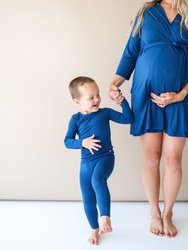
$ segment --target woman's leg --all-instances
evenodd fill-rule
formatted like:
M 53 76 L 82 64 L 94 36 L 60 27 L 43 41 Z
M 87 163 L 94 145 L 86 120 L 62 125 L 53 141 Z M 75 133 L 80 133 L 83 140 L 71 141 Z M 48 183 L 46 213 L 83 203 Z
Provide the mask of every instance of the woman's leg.
M 92 164 L 90 163 L 85 162 L 81 162 L 80 173 L 80 184 L 82 195 L 84 207 L 85 212 L 89 223 L 92 230 L 88 240 L 88 242 L 92 244 L 97 245 L 99 244 L 99 233 L 98 235 L 99 230 L 98 217 L 98 213 L 96 203 L 97 203 L 96 200 L 95 192 L 92 186 L 91 181 L 93 173 L 94 168 Z
M 182 177 L 182 155 L 186 139 L 184 138 L 167 136 L 169 135 L 165 134 L 164 133 L 163 142 L 163 146 L 164 168 L 163 186 L 164 196 L 164 200 L 165 206 L 163 214 L 163 218 L 164 230 L 166 236 L 173 237 L 177 234 L 177 230 L 175 226 L 173 225 L 172 220 L 172 212 L 173 206 L 175 202 L 180 188 Z
M 144 156 L 143 178 L 143 180 L 144 188 L 150 204 L 151 206 L 151 220 L 150 231 L 154 234 L 158 235 L 162 235 L 164 234 L 163 230 L 163 226 L 159 204 L 160 180 L 160 163 L 162 147 L 163 134 L 161 133 L 147 133 L 141 136 L 141 140 L 143 148 Z
M 100 228 L 99 232 L 100 234 L 113 231 L 112 230 L 110 218 L 110 203 L 111 201 L 109 189 L 108 190 L 107 180 L 111 174 L 113 170 L 114 166 L 114 156 L 105 156 L 98 159 L 97 160 L 92 178 L 92 185 L 95 191 L 97 202 L 99 208 L 100 214 Z

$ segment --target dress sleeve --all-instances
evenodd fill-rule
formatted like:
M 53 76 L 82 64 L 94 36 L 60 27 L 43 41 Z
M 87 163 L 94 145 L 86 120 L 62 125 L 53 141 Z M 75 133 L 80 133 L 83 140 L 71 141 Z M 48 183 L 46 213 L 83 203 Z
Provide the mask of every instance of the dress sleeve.
M 77 139 L 75 138 L 77 133 L 77 127 L 74 116 L 72 116 L 69 122 L 68 128 L 64 141 L 64 143 L 67 148 L 74 149 L 81 149 L 82 147 L 82 139 Z
M 117 123 L 124 124 L 129 124 L 134 122 L 134 118 L 133 113 L 126 99 L 124 97 L 124 99 L 121 104 L 122 109 L 122 113 L 114 110 L 113 109 L 109 109 L 109 120 L 111 120 Z
M 136 61 L 140 51 L 140 37 L 138 33 L 134 38 L 132 34 L 137 21 L 136 19 L 132 30 L 130 36 L 126 45 L 120 61 L 117 69 L 116 74 L 121 76 L 125 78 L 128 81 L 135 67 Z

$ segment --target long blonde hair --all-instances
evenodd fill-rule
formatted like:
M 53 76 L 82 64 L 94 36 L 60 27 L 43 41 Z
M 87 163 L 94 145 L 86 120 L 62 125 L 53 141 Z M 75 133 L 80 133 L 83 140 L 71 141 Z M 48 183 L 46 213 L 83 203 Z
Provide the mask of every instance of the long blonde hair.
M 144 14 L 145 11 L 156 4 L 161 2 L 161 0 L 151 0 L 153 1 L 148 1 L 144 3 L 143 7 L 139 10 L 136 16 L 137 20 L 137 22 L 133 31 L 133 36 L 136 36 L 138 33 L 140 36 L 140 30 L 143 22 Z M 184 26 L 188 31 L 188 0 L 174 0 L 174 5 L 178 6 L 177 7 L 178 12 L 181 16 L 182 17 L 180 27 L 181 32 L 183 27 Z

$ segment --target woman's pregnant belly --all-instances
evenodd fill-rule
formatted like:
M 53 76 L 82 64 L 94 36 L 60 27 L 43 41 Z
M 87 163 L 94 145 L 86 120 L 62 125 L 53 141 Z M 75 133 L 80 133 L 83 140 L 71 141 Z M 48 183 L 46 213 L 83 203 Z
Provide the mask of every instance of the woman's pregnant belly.
M 155 46 L 144 50 L 140 55 L 137 60 L 134 77 L 133 84 L 133 90 L 140 90 L 143 86 L 143 90 L 150 92 L 155 92 L 153 93 L 159 94 L 163 92 L 168 92 L 172 91 L 176 92 L 179 91 L 184 83 L 183 78 L 184 80 L 184 69 L 185 65 L 184 60 L 184 53 L 181 49 L 174 46 Z

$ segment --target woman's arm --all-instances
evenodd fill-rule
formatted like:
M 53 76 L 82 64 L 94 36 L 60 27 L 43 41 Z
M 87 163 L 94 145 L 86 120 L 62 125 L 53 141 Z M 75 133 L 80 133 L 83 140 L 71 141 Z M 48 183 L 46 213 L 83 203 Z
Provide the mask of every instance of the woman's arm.
M 137 21 L 137 18 L 135 21 L 130 35 L 124 50 L 118 66 L 116 72 L 116 74 L 110 86 L 109 93 L 110 98 L 116 102 L 118 104 L 120 104 L 122 95 L 121 94 L 119 88 L 123 83 L 125 80 L 129 80 L 132 73 L 134 71 L 137 59 L 140 52 L 140 46 L 141 40 L 139 36 L 140 35 L 134 36 L 133 35 L 133 31 L 136 25 Z
M 178 93 L 180 101 L 183 101 L 186 96 L 187 96 L 188 92 L 188 83 L 187 83 L 182 90 Z
M 177 93 L 175 92 L 171 92 L 161 93 L 160 96 L 156 95 L 157 94 L 151 93 L 152 100 L 151 98 L 151 100 L 159 106 L 162 107 L 164 107 L 170 104 L 183 101 L 186 96 L 187 96 L 188 92 L 188 82 L 181 91 Z
M 125 78 L 121 76 L 116 74 L 114 77 L 110 86 L 112 85 L 113 86 L 120 87 L 123 83 L 125 80 Z

